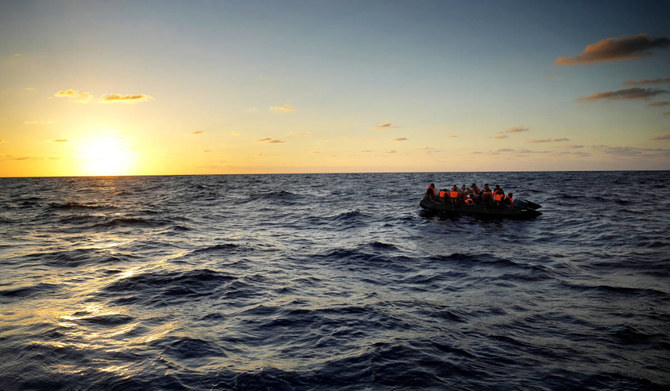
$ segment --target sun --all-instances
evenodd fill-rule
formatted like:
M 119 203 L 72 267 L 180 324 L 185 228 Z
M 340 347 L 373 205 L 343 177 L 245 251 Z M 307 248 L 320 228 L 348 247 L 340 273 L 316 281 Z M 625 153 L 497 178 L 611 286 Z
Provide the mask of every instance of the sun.
M 82 165 L 81 170 L 85 175 L 96 176 L 109 176 L 126 175 L 131 174 L 135 160 L 135 154 L 124 138 L 118 136 L 108 135 L 89 139 L 81 144 L 80 151 L 81 163 Z

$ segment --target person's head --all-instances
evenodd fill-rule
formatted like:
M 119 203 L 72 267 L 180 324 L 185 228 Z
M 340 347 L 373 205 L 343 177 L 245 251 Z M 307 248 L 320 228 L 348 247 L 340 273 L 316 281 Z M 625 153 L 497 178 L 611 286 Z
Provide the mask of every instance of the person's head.
M 430 187 L 434 187 L 434 183 L 432 183 L 431 182 Z
M 495 186 L 496 189 L 500 188 L 500 187 L 497 183 Z
M 513 193 L 509 193 L 508 195 L 511 199 L 513 197 Z

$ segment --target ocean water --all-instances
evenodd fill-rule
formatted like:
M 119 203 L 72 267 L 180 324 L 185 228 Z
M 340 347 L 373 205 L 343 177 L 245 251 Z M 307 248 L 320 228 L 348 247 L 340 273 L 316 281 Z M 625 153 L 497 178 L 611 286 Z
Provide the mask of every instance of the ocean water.
M 188 390 L 229 389 L 300 390 L 326 389 L 585 390 L 669 390 L 670 384 L 670 171 L 652 172 L 413 173 L 377 174 L 182 176 L 84 178 L 0 178 L 0 390 Z M 531 221 L 495 220 L 431 215 L 417 206 L 429 182 L 441 187 L 474 183 L 500 184 L 506 191 L 543 205 L 543 215 Z

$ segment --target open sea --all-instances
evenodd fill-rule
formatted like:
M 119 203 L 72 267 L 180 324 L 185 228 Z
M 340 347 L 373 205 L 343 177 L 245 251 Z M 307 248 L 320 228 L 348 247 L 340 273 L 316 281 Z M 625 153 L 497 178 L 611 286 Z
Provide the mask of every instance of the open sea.
M 555 172 L 342 174 L 39 178 L 0 178 L 0 390 L 398 390 L 413 389 L 486 390 L 669 390 L 670 380 L 670 171 L 648 172 Z M 440 188 L 472 183 L 500 185 L 508 192 L 543 205 L 543 216 L 527 221 L 444 217 L 423 212 L 418 205 L 429 182 Z

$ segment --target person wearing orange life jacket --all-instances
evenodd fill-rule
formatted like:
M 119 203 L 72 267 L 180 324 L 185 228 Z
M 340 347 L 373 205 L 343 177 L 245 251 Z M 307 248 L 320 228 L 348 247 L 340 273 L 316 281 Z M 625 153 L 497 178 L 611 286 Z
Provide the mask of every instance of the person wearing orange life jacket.
M 459 191 L 458 186 L 454 185 L 451 190 L 449 194 L 450 200 L 452 203 L 456 203 L 458 200 L 459 195 Z
M 492 197 L 493 193 L 488 184 L 485 184 L 483 189 L 482 190 L 482 200 L 483 200 L 485 204 L 490 204 L 492 201 Z
M 438 194 L 440 200 L 444 202 L 448 196 L 448 193 L 446 189 L 441 189 Z
M 505 205 L 513 206 L 514 204 L 513 193 L 509 193 L 505 198 L 503 202 L 504 206 Z
M 505 196 L 505 194 L 502 188 L 501 189 L 499 185 L 496 185 L 494 190 L 493 193 L 493 199 L 496 205 L 500 206 Z
M 425 198 L 431 199 L 435 197 L 435 188 L 433 183 L 431 183 L 428 187 L 425 194 Z

